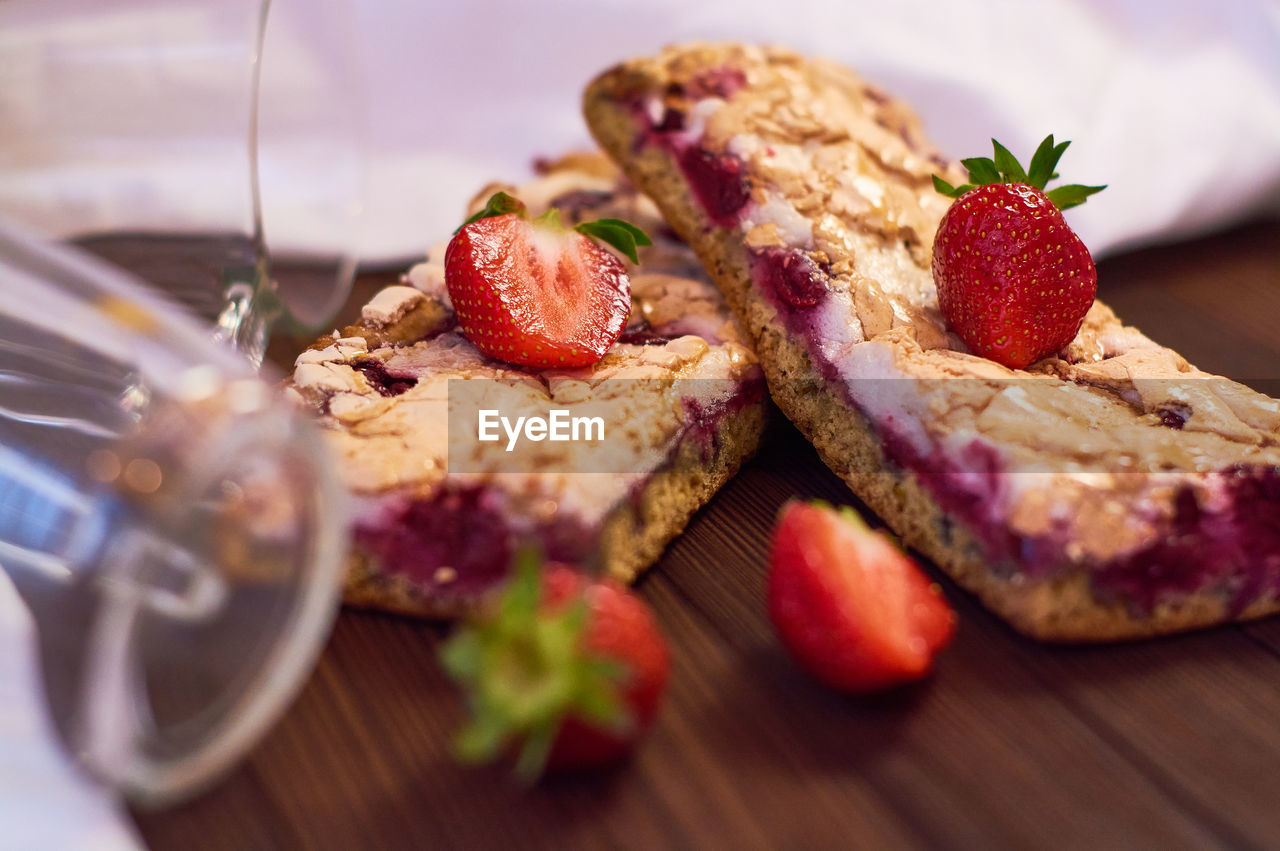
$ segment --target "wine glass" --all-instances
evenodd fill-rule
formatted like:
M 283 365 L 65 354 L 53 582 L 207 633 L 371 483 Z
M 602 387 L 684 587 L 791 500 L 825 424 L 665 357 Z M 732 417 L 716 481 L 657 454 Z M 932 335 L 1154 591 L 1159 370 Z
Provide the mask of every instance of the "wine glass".
M 8 0 L 0 5 L 0 216 L 91 251 L 162 290 L 259 364 L 273 323 L 282 320 L 311 329 L 322 327 L 345 300 L 354 269 L 363 181 L 357 90 L 361 64 L 354 42 L 336 35 L 352 29 L 347 0 L 139 0 Z M 272 262 L 299 267 L 282 285 L 272 277 Z
M 0 224 L 0 563 L 35 617 L 45 695 L 56 729 L 72 754 L 98 778 L 144 802 L 168 801 L 200 788 L 239 758 L 286 706 L 311 669 L 335 616 L 348 531 L 344 495 L 316 429 L 233 349 L 215 342 L 196 321 L 124 273 L 81 251 L 42 242 L 10 225 Z

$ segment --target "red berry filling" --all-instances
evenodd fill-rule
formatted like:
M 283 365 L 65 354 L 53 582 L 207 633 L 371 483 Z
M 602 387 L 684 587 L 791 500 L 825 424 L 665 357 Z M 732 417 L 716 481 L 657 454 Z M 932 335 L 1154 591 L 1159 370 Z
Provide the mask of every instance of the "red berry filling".
M 417 591 L 431 597 L 475 600 L 507 577 L 513 554 L 521 544 L 536 541 L 541 551 L 554 560 L 581 561 L 596 545 L 600 528 L 590 529 L 567 512 L 558 512 L 552 520 L 537 526 L 516 528 L 509 520 L 513 512 L 506 493 L 496 488 L 481 486 L 448 487 L 426 499 L 389 499 L 380 517 L 356 522 L 354 532 L 356 542 L 375 557 L 379 569 L 409 581 Z
M 882 423 L 880 427 L 885 454 L 894 465 L 910 470 L 943 510 L 956 518 L 983 541 L 986 553 L 994 562 L 1027 556 L 1022 540 L 1008 531 L 1004 514 L 999 508 L 1001 492 L 1005 484 L 1003 467 L 995 450 L 976 440 L 967 445 L 961 454 L 937 454 L 923 457 L 911 444 Z M 949 528 L 944 535 L 944 540 L 950 540 Z
M 775 299 L 795 308 L 805 308 L 814 307 L 822 301 L 827 292 L 827 274 L 803 251 L 795 249 L 767 248 L 755 255 L 755 276 L 757 284 L 774 295 Z
M 1163 425 L 1178 430 L 1182 429 L 1191 416 L 1192 410 L 1190 406 L 1182 403 L 1172 403 L 1160 408 L 1156 411 Z
M 398 396 L 413 387 L 418 381 L 417 377 L 410 375 L 397 375 L 390 373 L 383 362 L 372 358 L 353 361 L 352 366 L 362 374 L 370 385 L 381 395 L 385 397 Z
M 738 413 L 748 406 L 760 403 L 764 396 L 764 378 L 758 374 L 740 384 L 738 392 L 732 395 L 725 394 L 710 400 L 687 397 L 682 400 L 686 425 L 682 441 L 693 440 L 700 444 L 704 462 L 710 460 L 717 447 L 717 429 L 720 422 L 727 416 Z
M 1186 487 L 1177 494 L 1174 515 L 1149 547 L 1102 566 L 1093 577 L 1095 587 L 1148 612 L 1168 593 L 1192 593 L 1217 588 L 1228 595 L 1231 612 L 1237 615 L 1262 594 L 1280 592 L 1280 470 L 1273 467 L 1240 467 L 1224 473 L 1226 496 L 1222 510 L 1213 511 L 1200 504 L 1194 491 Z M 1221 587 L 1226 577 L 1246 577 L 1239 586 Z
M 686 147 L 679 155 L 680 165 L 700 204 L 715 223 L 725 227 L 731 226 L 737 222 L 739 213 L 750 200 L 749 189 L 743 175 L 743 166 L 740 160 L 728 154 L 715 154 L 696 147 Z
M 667 107 L 664 111 L 661 119 L 658 124 L 653 127 L 653 130 L 658 133 L 666 133 L 677 132 L 683 130 L 685 126 L 684 117 L 684 113 L 679 110 L 672 107 Z
M 671 337 L 659 334 L 646 327 L 628 329 L 619 337 L 618 342 L 623 344 L 636 345 L 664 345 L 671 341 Z
M 354 530 L 355 542 L 375 556 L 381 570 L 408 580 L 421 590 L 436 590 L 447 596 L 477 596 L 505 578 L 513 549 L 511 534 L 504 519 L 502 494 L 495 490 L 480 487 L 442 491 L 429 499 L 391 502 L 383 516 L 371 521 L 357 522 Z
M 636 102 L 632 108 L 637 121 L 647 129 L 637 137 L 637 145 L 657 144 L 673 154 L 700 204 L 715 223 L 727 227 L 736 224 L 740 212 L 750 200 L 750 187 L 743 174 L 744 168 L 740 160 L 730 154 L 708 152 L 697 145 L 698 140 L 683 138 L 687 125 L 685 112 L 678 105 L 666 104 L 656 122 L 644 103 Z M 727 99 L 746 85 L 745 75 L 738 69 L 722 68 L 705 71 L 683 84 L 673 84 L 666 93 L 673 97 L 697 101 L 712 97 Z
M 699 99 L 710 97 L 728 98 L 746 86 L 746 76 L 740 69 L 730 68 L 716 68 L 701 72 L 683 86 L 683 93 L 692 98 Z
M 1185 594 L 1216 590 L 1226 594 L 1233 613 L 1238 613 L 1263 594 L 1280 592 L 1280 470 L 1270 467 L 1239 467 L 1217 475 L 1225 477 L 1223 494 L 1214 500 L 1217 510 L 1205 510 L 1190 487 L 1177 495 L 1174 517 L 1155 528 L 1150 545 L 1119 558 L 1092 567 L 1092 587 L 1146 613 L 1171 594 Z M 910 471 L 944 510 L 958 519 L 982 541 L 984 550 L 994 563 L 1018 560 L 1029 576 L 1050 575 L 1064 560 L 1060 541 L 1051 537 L 1035 539 L 1010 534 L 998 506 L 1008 476 L 993 449 L 974 440 L 961 457 L 937 455 L 923 458 L 904 441 L 887 434 L 885 442 L 886 454 L 893 463 Z M 1228 577 L 1246 577 L 1242 583 L 1227 588 L 1223 583 Z

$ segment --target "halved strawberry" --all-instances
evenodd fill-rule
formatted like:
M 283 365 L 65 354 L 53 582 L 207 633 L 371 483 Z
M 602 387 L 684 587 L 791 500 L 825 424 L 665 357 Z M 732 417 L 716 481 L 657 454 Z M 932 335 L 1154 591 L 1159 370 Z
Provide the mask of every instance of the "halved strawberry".
M 467 221 L 455 234 L 445 253 L 446 285 L 463 333 L 484 354 L 513 363 L 538 367 L 575 367 L 598 362 L 620 335 L 630 312 L 630 281 L 623 263 L 591 240 L 594 236 L 615 246 L 635 262 L 637 245 L 651 244 L 644 232 L 615 218 L 584 223 L 571 230 L 562 224 L 555 208 L 532 221 L 525 217 L 525 204 L 504 193 L 496 193 L 481 212 Z
M 656 716 L 669 672 L 669 654 L 651 611 L 639 597 L 618 582 L 593 580 L 571 566 L 552 563 L 540 570 L 537 557 L 522 552 L 512 578 L 494 605 L 460 628 L 442 649 L 444 666 L 465 691 L 473 718 L 458 738 L 458 754 L 467 762 L 487 761 L 511 751 L 517 752 L 516 773 L 525 780 L 535 780 L 543 771 L 594 766 L 614 762 L 629 753 Z
M 834 509 L 823 503 L 790 502 L 782 508 L 772 541 L 768 587 L 769 612 L 777 634 L 799 663 L 823 682 L 841 691 L 870 692 L 918 679 L 930 671 L 935 654 L 952 638 L 956 617 L 937 586 L 928 579 L 910 557 L 880 533 L 871 530 L 851 508 Z

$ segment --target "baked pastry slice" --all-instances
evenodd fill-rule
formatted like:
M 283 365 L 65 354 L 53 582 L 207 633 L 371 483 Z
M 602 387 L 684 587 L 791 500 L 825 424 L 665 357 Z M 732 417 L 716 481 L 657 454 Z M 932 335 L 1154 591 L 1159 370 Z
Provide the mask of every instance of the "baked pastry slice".
M 930 186 L 934 172 L 961 183 L 963 176 L 923 140 L 917 120 L 906 107 L 838 65 L 771 48 L 694 43 L 620 65 L 595 80 L 585 94 L 585 112 L 595 137 L 697 252 L 739 316 L 764 366 L 772 398 L 855 493 L 897 532 L 1018 629 L 1040 639 L 1078 641 L 1130 638 L 1262 615 L 1280 609 L 1280 405 L 1239 384 L 1201 372 L 1094 303 L 1078 336 L 1064 351 L 1018 372 L 970 354 L 942 321 L 930 269 L 932 238 L 949 201 Z
M 286 392 L 318 415 L 356 501 L 354 540 L 346 589 L 347 603 L 427 616 L 450 617 L 466 609 L 506 574 L 513 552 L 522 542 L 533 541 L 550 559 L 594 566 L 628 582 L 650 565 L 693 515 L 756 449 L 764 422 L 764 382 L 756 359 L 741 341 L 727 308 L 692 253 L 663 224 L 651 202 L 636 193 L 602 155 L 575 155 L 545 166 L 541 177 L 523 188 L 492 187 L 476 199 L 475 210 L 498 188 L 519 196 L 535 215 L 552 204 L 567 223 L 605 217 L 623 218 L 640 226 L 654 239 L 631 272 L 633 313 L 623 337 L 597 365 L 573 370 L 534 370 L 495 361 L 479 353 L 458 330 L 443 281 L 443 246 L 364 306 L 361 322 L 320 340 L 298 358 Z M 584 428 L 578 441 L 525 440 L 513 455 L 506 432 L 490 443 L 479 440 L 479 413 L 530 414 L 555 410 L 601 416 L 601 431 Z

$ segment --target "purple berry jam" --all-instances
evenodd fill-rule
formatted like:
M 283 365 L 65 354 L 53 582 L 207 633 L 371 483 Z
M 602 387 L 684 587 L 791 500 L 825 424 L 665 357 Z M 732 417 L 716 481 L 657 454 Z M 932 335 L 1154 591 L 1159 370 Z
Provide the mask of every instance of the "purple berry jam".
M 384 397 L 391 397 L 400 395 L 416 385 L 418 380 L 415 376 L 396 375 L 389 372 L 384 362 L 371 358 L 365 358 L 352 362 L 352 367 L 362 373 L 367 381 L 372 386 Z
M 683 398 L 681 403 L 685 413 L 686 426 L 680 441 L 694 440 L 698 442 L 702 449 L 704 463 L 710 459 L 716 448 L 716 432 L 719 425 L 726 417 L 740 412 L 746 408 L 760 403 L 764 397 L 765 383 L 762 375 L 757 374 L 740 383 L 736 393 L 723 394 L 711 401 L 689 397 Z
M 1148 612 L 1168 593 L 1193 593 L 1216 588 L 1228 595 L 1233 614 L 1238 614 L 1261 594 L 1280 591 L 1280 471 L 1272 467 L 1239 467 L 1227 473 L 1225 506 L 1217 512 L 1202 506 L 1194 489 L 1185 486 L 1176 496 L 1174 514 L 1150 546 L 1101 567 L 1094 576 L 1094 587 Z M 1245 577 L 1245 582 L 1227 588 L 1225 581 Z
M 718 68 L 701 72 L 684 85 L 684 92 L 689 98 L 698 99 L 712 96 L 727 99 L 746 86 L 746 78 L 743 70 L 732 68 Z
M 1163 425 L 1176 430 L 1181 430 L 1190 418 L 1192 411 L 1191 407 L 1183 403 L 1171 403 L 1156 410 Z
M 354 531 L 356 542 L 376 557 L 381 569 L 403 577 L 421 588 L 434 586 L 439 568 L 451 568 L 453 573 L 448 584 L 448 593 L 461 595 L 482 593 L 506 575 L 514 544 L 503 518 L 501 493 L 490 489 L 470 488 L 442 492 L 423 500 L 406 500 L 390 504 L 385 515 L 367 526 L 358 524 Z
M 1120 600 L 1140 613 L 1149 612 L 1171 594 L 1188 594 L 1217 589 L 1227 595 L 1233 615 L 1239 613 L 1262 594 L 1280 592 L 1280 469 L 1240 467 L 1227 474 L 1226 499 L 1216 512 L 1201 506 L 1195 489 L 1185 486 L 1176 494 L 1173 518 L 1157 529 L 1149 546 L 1093 568 L 1092 584 L 1104 596 Z M 985 554 L 997 570 L 999 564 L 1017 562 L 1029 576 L 1043 576 L 1067 561 L 1059 541 L 1051 538 L 1031 539 L 1009 533 L 1002 513 L 995 510 L 1005 474 L 994 451 L 975 440 L 959 458 L 921 458 L 904 442 L 889 435 L 885 441 L 886 454 L 895 465 L 909 469 L 942 508 L 966 526 L 981 541 Z
M 444 489 L 427 499 L 388 500 L 383 515 L 375 520 L 355 525 L 355 542 L 374 556 L 383 571 L 405 578 L 425 593 L 437 592 L 452 597 L 474 597 L 483 593 L 506 577 L 514 550 L 523 543 L 536 543 L 549 560 L 577 563 L 596 546 L 599 529 L 589 530 L 561 512 L 547 524 L 526 530 L 513 529 L 506 519 L 510 514 L 505 493 L 495 488 L 472 486 Z
M 976 440 L 969 443 L 960 454 L 923 457 L 908 442 L 881 426 L 884 450 L 887 459 L 898 467 L 909 470 L 943 510 L 958 520 L 983 542 L 986 555 L 994 562 L 1033 556 L 1032 545 L 1008 530 L 1003 513 L 996 508 L 1003 483 L 1003 467 L 997 454 L 992 448 Z
M 750 200 L 749 187 L 743 175 L 743 166 L 740 160 L 728 154 L 718 154 L 690 146 L 679 152 L 680 166 L 699 201 L 712 221 L 723 227 L 730 227 L 736 223 L 740 212 Z
M 661 120 L 653 128 L 654 132 L 659 133 L 666 133 L 677 132 L 683 130 L 685 126 L 684 117 L 684 113 L 678 109 L 668 106 L 664 111 Z
M 1149 612 L 1170 595 L 1181 595 L 1217 590 L 1227 596 L 1231 613 L 1238 614 L 1262 594 L 1280 593 L 1280 469 L 1240 467 L 1227 474 L 1226 498 L 1215 512 L 1203 507 L 1194 489 L 1186 485 L 1176 494 L 1173 517 L 1155 531 L 1151 544 L 1115 560 L 1094 566 L 1091 576 L 1093 587 L 1105 597 L 1119 600 L 1141 614 Z M 993 564 L 1017 561 L 1029 576 L 1044 575 L 1066 561 L 1060 542 L 1050 539 L 1029 539 L 1009 533 L 1002 515 L 994 510 L 1001 485 L 1001 465 L 993 450 L 975 441 L 967 448 L 963 459 L 929 460 L 919 458 L 903 441 L 886 439 L 886 453 L 895 464 L 910 470 L 940 506 L 976 535 Z
M 636 139 L 636 148 L 651 144 L 661 146 L 672 153 L 702 206 L 712 221 L 725 228 L 736 224 L 740 212 L 750 199 L 750 187 L 743 173 L 743 163 L 731 154 L 705 151 L 680 136 L 686 130 L 686 116 L 682 105 L 667 103 L 656 122 L 651 116 L 644 103 L 637 101 L 631 105 L 636 118 L 647 130 Z M 666 93 L 669 99 L 684 99 L 696 101 L 711 97 L 728 98 L 746 85 L 746 78 L 741 70 L 728 68 L 706 70 L 683 84 L 671 84 Z
M 798 249 L 768 248 L 756 253 L 755 270 L 756 282 L 777 301 L 796 308 L 807 308 L 817 306 L 826 295 L 828 274 L 804 252 Z
M 673 335 L 658 333 L 644 316 L 639 316 L 631 320 L 619 337 L 618 342 L 633 345 L 664 345 L 674 339 Z
M 626 329 L 620 336 L 617 342 L 634 345 L 664 345 L 671 341 L 670 337 L 658 334 L 648 328 Z

